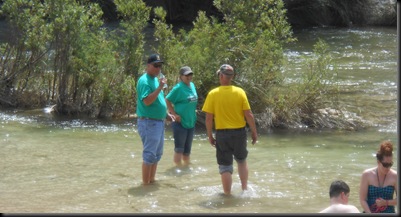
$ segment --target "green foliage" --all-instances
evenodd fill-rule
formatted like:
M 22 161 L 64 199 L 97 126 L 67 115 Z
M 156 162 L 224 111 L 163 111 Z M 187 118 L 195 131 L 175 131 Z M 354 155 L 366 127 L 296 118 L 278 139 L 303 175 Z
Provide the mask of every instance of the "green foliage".
M 271 93 L 268 104 L 271 109 L 272 113 L 275 118 L 272 122 L 272 125 L 276 126 L 290 126 L 309 125 L 311 118 L 316 116 L 315 114 L 318 109 L 331 107 L 332 108 L 337 108 L 338 103 L 338 87 L 335 83 L 337 74 L 333 70 L 331 54 L 328 51 L 328 45 L 323 40 L 319 39 L 317 43 L 314 45 L 313 56 L 309 57 L 304 57 L 304 67 L 305 69 L 298 80 L 293 83 L 277 86 Z
M 114 0 L 121 20 L 118 27 L 111 32 L 103 28 L 102 15 L 99 5 L 88 0 L 79 1 L 73 0 L 5 0 L 0 13 L 5 16 L 12 26 L 13 41 L 0 46 L 0 105 L 19 106 L 27 105 L 38 106 L 57 104 L 57 111 L 66 114 L 84 113 L 99 117 L 120 116 L 131 112 L 135 106 L 135 84 L 144 66 L 145 31 L 151 10 L 142 0 Z M 160 7 L 154 8 L 154 41 L 150 42 L 152 51 L 160 54 L 164 60 L 163 72 L 168 79 L 169 85 L 168 92 L 177 82 L 179 68 L 185 65 L 190 66 L 195 74 L 193 81 L 197 88 L 200 108 L 203 104 L 203 100 L 211 89 L 219 85 L 215 72 L 222 64 L 227 63 L 233 66 L 236 73 L 234 84 L 241 87 L 246 91 L 259 126 L 266 127 L 304 124 L 311 120 L 318 109 L 336 105 L 337 87 L 330 82 L 336 79 L 331 67 L 331 58 L 328 52 L 327 44 L 319 39 L 314 48 L 315 57 L 305 58 L 305 71 L 296 83 L 285 84 L 282 73 L 284 62 L 283 45 L 296 40 L 286 19 L 286 12 L 283 1 L 271 0 L 215 0 L 214 4 L 224 15 L 223 22 L 214 17 L 208 17 L 205 12 L 200 11 L 190 30 L 175 30 L 166 21 L 166 11 Z
M 7 17 L 13 31 L 9 32 L 11 40 L 7 45 L 3 45 L 0 51 L 0 56 L 2 56 L 2 60 L 0 63 L 0 94 L 1 104 L 5 106 L 18 106 L 23 107 L 26 105 L 38 105 L 39 101 L 34 101 L 26 94 L 22 94 L 26 91 L 34 92 L 31 88 L 35 86 L 31 84 L 32 78 L 41 75 L 46 65 L 44 64 L 43 59 L 48 50 L 46 48 L 47 42 L 50 38 L 48 34 L 47 23 L 43 20 L 45 8 L 40 5 L 38 1 L 18 0 L 20 1 L 5 1 L 2 6 L 1 10 L 1 14 Z M 40 100 L 42 93 L 37 93 L 34 98 Z M 28 100 L 30 102 L 21 103 Z
M 266 107 L 266 97 L 272 88 L 282 82 L 281 73 L 281 69 L 283 62 L 283 52 L 282 47 L 284 44 L 295 40 L 292 36 L 292 32 L 289 24 L 287 23 L 285 14 L 286 12 L 282 1 L 268 0 L 244 1 L 235 0 L 235 1 L 216 0 L 215 4 L 224 14 L 224 18 L 231 37 L 231 50 L 234 57 L 231 59 L 235 60 L 232 64 L 240 74 L 237 77 L 238 85 L 242 86 L 247 91 L 248 95 L 253 96 L 250 100 L 253 111 L 257 113 L 263 112 Z
M 202 105 L 202 100 L 210 89 L 219 85 L 215 73 L 222 63 L 231 64 L 237 73 L 235 81 L 237 86 L 241 86 L 253 97 L 249 100 L 255 112 L 262 112 L 266 107 L 266 96 L 273 85 L 282 81 L 281 72 L 283 57 L 282 44 L 293 41 L 291 29 L 286 20 L 285 11 L 282 1 L 261 0 L 257 1 L 242 1 L 238 0 L 228 1 L 215 0 L 214 2 L 217 8 L 224 13 L 224 22 L 219 22 L 215 17 L 208 18 L 204 12 L 200 11 L 192 29 L 187 32 L 182 30 L 175 34 L 170 26 L 165 23 L 165 13 L 160 7 L 154 11 L 158 18 L 155 22 L 155 37 L 159 43 L 157 49 L 166 61 L 166 68 L 170 71 L 177 71 L 182 65 L 189 65 L 195 72 L 194 82 L 197 87 L 200 98 L 200 105 Z
M 177 81 L 179 67 L 186 65 L 190 66 L 195 73 L 194 82 L 198 89 L 198 94 L 202 100 L 202 97 L 209 91 L 211 87 L 218 85 L 215 72 L 217 68 L 222 64 L 220 59 L 225 59 L 229 52 L 227 45 L 228 41 L 227 40 L 228 36 L 223 29 L 224 27 L 214 19 L 210 20 L 207 18 L 204 12 L 200 12 L 198 17 L 194 24 L 194 28 L 188 32 L 182 29 L 175 35 L 171 29 L 171 26 L 164 24 L 162 19 L 154 21 L 156 29 L 155 34 L 157 38 L 163 38 L 163 40 L 160 39 L 158 45 L 159 53 L 161 53 L 166 62 L 164 70 L 168 72 L 168 79 L 172 82 Z M 170 83 L 171 88 L 175 83 Z
M 142 57 L 143 57 L 145 41 L 143 31 L 146 26 L 149 19 L 150 12 L 150 8 L 146 6 L 144 2 L 140 0 L 116 0 L 115 3 L 117 7 L 117 10 L 121 19 L 120 24 L 120 28 L 114 31 L 113 36 L 113 40 L 117 42 L 117 47 L 115 48 L 118 53 L 118 59 L 123 68 L 125 75 L 129 75 L 132 74 L 135 79 L 139 77 L 138 72 L 140 72 L 141 67 L 143 63 Z
M 168 89 L 164 91 L 168 91 L 172 88 L 174 79 L 177 75 L 178 70 L 181 66 L 180 56 L 184 54 L 181 52 L 183 48 L 178 36 L 176 36 L 172 29 L 172 25 L 166 24 L 166 13 L 164 9 L 160 7 L 155 7 L 154 12 L 156 17 L 152 20 L 155 27 L 154 35 L 155 41 L 154 45 L 151 46 L 153 50 L 161 55 L 163 60 L 163 61 L 168 64 L 164 64 L 163 69 L 163 74 L 167 77 L 168 83 Z
M 6 61 L 1 62 L 0 86 L 2 91 L 0 98 L 3 105 L 7 104 L 13 106 L 26 104 L 30 103 L 33 107 L 57 104 L 57 112 L 68 114 L 86 113 L 90 115 L 98 115 L 102 112 L 112 114 L 114 109 L 119 113 L 121 108 L 127 109 L 132 106 L 132 92 L 135 90 L 132 85 L 133 79 L 126 75 L 119 65 L 123 58 L 117 58 L 118 54 L 114 49 L 118 48 L 117 43 L 109 40 L 101 20 L 102 12 L 99 5 L 85 1 L 78 2 L 73 0 L 61 1 L 56 0 L 36 1 L 5 1 L 2 9 L 2 13 L 14 28 L 12 32 L 15 36 L 13 41 L 2 47 L 1 54 L 7 54 Z M 1 97 L 9 95 L 16 103 Z M 31 98 L 42 100 L 33 105 Z M 14 98 L 10 93 L 18 93 Z M 138 46 L 133 46 L 136 50 Z
M 300 79 L 299 83 L 285 84 L 282 75 L 284 60 L 282 48 L 284 44 L 296 40 L 292 35 L 291 29 L 286 20 L 284 5 L 282 1 L 266 0 L 248 1 L 232 0 L 234 1 L 215 0 L 215 5 L 224 15 L 224 22 L 219 22 L 215 17 L 208 18 L 204 12 L 200 11 L 190 31 L 181 30 L 174 34 L 171 27 L 165 23 L 165 12 L 160 8 L 154 10 L 159 19 L 154 20 L 155 28 L 155 37 L 158 43 L 156 48 L 166 61 L 166 69 L 177 72 L 180 67 L 184 65 L 190 66 L 195 71 L 194 82 L 198 89 L 199 101 L 199 106 L 203 106 L 203 100 L 211 89 L 219 85 L 215 72 L 221 64 L 226 63 L 233 65 L 236 72 L 235 84 L 244 88 L 247 93 L 253 112 L 264 119 L 258 119 L 259 127 L 268 119 L 266 127 L 276 126 L 281 127 L 297 126 L 307 123 L 319 108 L 324 108 L 331 99 L 335 99 L 336 90 L 329 81 L 335 78 L 328 67 L 332 61 L 327 51 L 327 45 L 322 41 L 317 42 L 314 49 L 315 56 L 310 59 L 305 59 L 306 68 Z M 269 117 L 265 117 L 264 113 L 268 113 Z
M 289 107 L 293 108 L 297 107 L 302 109 L 306 113 L 311 113 L 324 106 L 324 101 L 321 99 L 322 95 L 326 97 L 336 92 L 334 87 L 331 82 L 335 81 L 337 75 L 330 70 L 331 58 L 330 54 L 328 52 L 328 46 L 323 40 L 319 39 L 317 43 L 314 46 L 314 55 L 308 58 L 304 58 L 304 64 L 305 70 L 299 79 L 298 84 L 293 87 L 293 98 L 290 102 Z
M 220 23 L 215 19 L 207 19 L 205 12 L 200 12 L 197 20 L 195 21 L 193 30 L 190 31 L 184 41 L 185 50 L 187 53 L 188 58 L 187 62 L 200 72 L 196 74 L 195 84 L 199 87 L 201 96 L 206 96 L 207 92 L 214 87 L 219 85 L 216 72 L 220 65 L 232 59 L 230 49 L 230 44 L 229 40 L 230 36 L 229 32 L 227 31 L 227 27 Z
M 327 51 L 327 45 L 324 41 L 320 40 L 314 45 L 314 52 L 315 56 L 310 59 L 305 60 L 305 66 L 307 70 L 301 77 L 302 81 L 300 85 L 297 87 L 298 91 L 303 98 L 302 100 L 305 105 L 303 108 L 307 110 L 314 110 L 322 106 L 320 103 L 323 101 L 317 100 L 323 95 L 329 94 L 327 89 L 329 82 L 333 81 L 333 76 L 328 69 L 331 58 Z

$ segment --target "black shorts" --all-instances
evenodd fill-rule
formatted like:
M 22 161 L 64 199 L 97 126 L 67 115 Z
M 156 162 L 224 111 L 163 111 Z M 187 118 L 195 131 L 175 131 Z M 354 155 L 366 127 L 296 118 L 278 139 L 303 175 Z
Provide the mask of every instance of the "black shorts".
M 217 163 L 220 165 L 233 165 L 233 156 L 236 161 L 240 162 L 246 159 L 248 154 L 247 147 L 247 137 L 245 127 L 244 128 L 234 129 L 220 130 L 216 130 L 216 153 Z

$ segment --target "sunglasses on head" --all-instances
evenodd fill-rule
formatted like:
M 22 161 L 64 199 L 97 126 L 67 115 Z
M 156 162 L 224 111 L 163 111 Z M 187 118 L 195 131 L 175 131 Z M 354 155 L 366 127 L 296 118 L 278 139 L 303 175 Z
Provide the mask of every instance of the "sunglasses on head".
M 158 68 L 162 67 L 162 64 L 160 63 L 151 64 L 154 66 L 152 67 Z
M 393 165 L 393 162 L 385 163 L 387 162 L 382 162 L 380 163 L 384 166 L 382 167 L 389 168 Z

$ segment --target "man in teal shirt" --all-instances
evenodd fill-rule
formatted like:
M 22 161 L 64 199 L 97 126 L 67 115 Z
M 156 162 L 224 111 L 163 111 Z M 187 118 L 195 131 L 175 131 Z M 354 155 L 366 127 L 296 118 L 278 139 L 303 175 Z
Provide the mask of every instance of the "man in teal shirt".
M 142 174 L 143 186 L 154 182 L 158 162 L 159 162 L 163 153 L 164 143 L 164 122 L 166 115 L 167 108 L 164 97 L 163 88 L 167 81 L 166 79 L 158 79 L 158 75 L 161 73 L 161 69 L 163 62 L 158 54 L 153 54 L 148 57 L 146 71 L 139 79 L 137 83 L 137 108 L 136 113 L 138 118 L 137 121 L 138 132 L 141 138 L 143 145 L 143 151 L 142 156 L 143 160 L 142 167 Z

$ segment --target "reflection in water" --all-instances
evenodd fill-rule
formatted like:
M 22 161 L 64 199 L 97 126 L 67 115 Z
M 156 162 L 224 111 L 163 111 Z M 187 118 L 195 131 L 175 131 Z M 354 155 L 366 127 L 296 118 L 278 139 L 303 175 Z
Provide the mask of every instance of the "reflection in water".
M 165 174 L 168 176 L 174 176 L 178 177 L 179 176 L 186 175 L 190 174 L 193 170 L 194 169 L 188 166 L 183 166 L 181 167 L 175 166 L 171 168 L 167 170 L 166 170 Z

